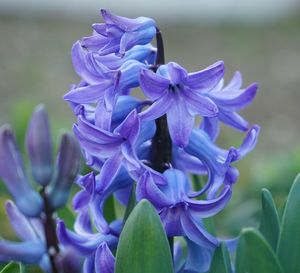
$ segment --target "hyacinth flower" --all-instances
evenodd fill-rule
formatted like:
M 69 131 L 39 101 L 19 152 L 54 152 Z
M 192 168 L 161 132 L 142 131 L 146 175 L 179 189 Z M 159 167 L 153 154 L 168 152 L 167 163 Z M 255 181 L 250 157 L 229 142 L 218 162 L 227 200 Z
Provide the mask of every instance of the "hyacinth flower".
M 218 245 L 218 241 L 206 231 L 201 223 L 200 219 L 213 216 L 225 207 L 231 196 L 231 188 L 229 185 L 225 186 L 220 195 L 215 198 L 210 200 L 194 200 L 189 197 L 190 188 L 190 184 L 186 175 L 181 171 L 174 169 L 168 169 L 163 174 L 167 181 L 167 185 L 157 186 L 153 178 L 150 173 L 146 172 L 141 177 L 137 184 L 137 196 L 138 200 L 145 198 L 149 200 L 157 209 L 159 213 L 167 234 L 169 237 L 180 236 L 185 236 L 199 245 L 212 249 Z
M 195 119 L 195 115 L 199 115 L 205 117 L 215 117 L 218 113 L 218 109 L 216 105 L 211 99 L 204 95 L 205 92 L 215 87 L 222 78 L 224 73 L 224 66 L 223 62 L 217 62 L 209 67 L 198 72 L 188 74 L 184 68 L 175 63 L 170 63 L 166 65 L 162 65 L 157 69 L 156 73 L 152 71 L 143 69 L 140 74 L 140 82 L 141 88 L 146 96 L 152 100 L 153 104 L 145 111 L 140 114 L 142 119 L 156 119 L 167 113 L 167 118 L 168 126 L 172 140 L 177 146 L 184 147 L 187 145 Z
M 208 270 L 214 249 L 219 245 L 220 240 L 210 234 L 203 225 L 203 218 L 211 217 L 223 209 L 229 201 L 234 185 L 239 175 L 238 169 L 231 164 L 241 159 L 255 147 L 259 133 L 259 127 L 245 122 L 238 112 L 252 102 L 256 94 L 257 85 L 253 84 L 242 90 L 240 74 L 235 74 L 234 79 L 223 88 L 224 64 L 221 60 L 198 72 L 188 73 L 186 69 L 173 62 L 165 64 L 163 44 L 161 33 L 152 19 L 144 18 L 130 19 L 113 15 L 107 11 L 102 11 L 104 24 L 93 24 L 94 32 L 92 36 L 83 38 L 75 43 L 72 49 L 72 57 L 74 68 L 81 80 L 78 85 L 74 85 L 64 98 L 68 101 L 77 119 L 73 129 L 82 149 L 87 163 L 94 171 L 78 177 L 77 183 L 82 189 L 74 196 L 73 205 L 78 215 L 73 231 L 67 229 L 62 221 L 58 221 L 58 233 L 61 244 L 74 248 L 85 259 L 83 272 L 113 272 L 115 259 L 112 253 L 116 248 L 124 219 L 107 222 L 104 213 L 104 206 L 109 197 L 114 196 L 122 204 L 126 206 L 133 197 L 132 192 L 135 182 L 137 201 L 146 198 L 153 204 L 159 214 L 166 233 L 171 239 L 175 236 L 185 237 L 188 247 L 188 254 L 176 269 L 177 273 L 204 272 Z M 222 149 L 215 142 L 220 121 L 238 130 L 248 131 L 242 145 L 237 148 Z M 197 192 L 188 178 L 191 173 L 208 177 L 207 183 Z M 134 99 L 131 89 L 140 86 L 142 93 L 146 96 L 146 100 Z M 157 51 L 150 43 L 155 35 Z M 203 120 L 200 125 L 196 123 L 198 115 Z M 201 267 L 196 261 L 202 260 Z
M 87 57 L 85 52 L 80 45 L 75 44 L 73 51 L 73 55 L 75 55 L 74 51 L 79 51 L 76 53 L 79 60 L 75 62 L 82 65 L 76 65 L 77 72 L 85 83 L 85 85 L 81 85 L 70 90 L 64 97 L 64 99 L 73 103 L 79 103 L 84 104 L 93 103 L 105 102 L 105 107 L 102 111 L 108 110 L 107 111 L 111 112 L 116 100 L 119 95 L 126 95 L 130 89 L 138 86 L 138 73 L 141 68 L 146 66 L 146 64 L 133 60 L 126 61 L 118 70 L 113 70 L 109 69 L 103 65 L 93 63 L 89 60 L 86 60 Z M 89 67 L 93 68 L 88 70 Z
M 258 89 L 258 85 L 255 83 L 253 83 L 246 88 L 242 90 L 242 76 L 240 72 L 236 72 L 228 84 L 224 87 L 224 82 L 223 80 L 214 88 L 210 90 L 205 95 L 210 98 L 218 107 L 219 112 L 217 117 L 210 118 L 205 116 L 201 124 L 201 128 L 206 131 L 213 140 L 215 140 L 219 133 L 219 122 L 223 122 L 225 124 L 230 126 L 235 129 L 242 131 L 247 131 L 249 128 L 249 124 L 240 114 L 236 113 L 249 105 L 254 99 Z
M 111 53 L 114 53 L 120 56 L 124 56 L 125 52 L 127 51 L 136 45 L 143 45 L 147 44 L 152 40 L 156 33 L 156 25 L 154 20 L 149 18 L 143 17 L 139 17 L 135 19 L 131 19 L 119 16 L 113 14 L 107 10 L 102 9 L 101 13 L 105 23 L 97 24 L 93 24 L 94 33 L 92 36 L 88 37 L 82 39 L 83 46 L 94 50 L 98 50 L 100 55 L 107 55 Z
M 122 225 L 122 221 L 116 220 L 109 224 L 105 220 L 103 214 L 102 202 L 98 200 L 101 196 L 95 192 L 96 181 L 94 174 L 92 173 L 84 176 L 79 179 L 78 183 L 83 189 L 75 195 L 73 205 L 78 214 L 74 227 L 74 232 L 67 229 L 63 221 L 58 221 L 57 232 L 61 244 L 67 247 L 71 247 L 79 254 L 84 257 L 83 273 L 98 272 L 113 272 L 114 264 L 114 258 L 110 250 L 116 249 L 117 244 Z M 93 224 L 97 232 L 93 232 Z M 89 216 L 91 211 L 92 218 Z
M 62 207 L 66 204 L 71 187 L 79 169 L 80 153 L 75 139 L 68 133 L 63 133 L 55 168 L 52 162 L 52 146 L 50 130 L 47 112 L 43 106 L 37 106 L 30 121 L 26 135 L 26 146 L 30 161 L 32 177 L 40 188 L 37 192 L 29 182 L 13 133 L 9 126 L 2 126 L 0 132 L 0 176 L 3 180 L 8 190 L 14 199 L 16 206 L 11 202 L 6 203 L 7 213 L 13 228 L 18 236 L 23 242 L 17 243 L 0 239 L 1 256 L 0 261 L 19 261 L 30 264 L 38 264 L 45 272 L 54 273 L 61 271 L 57 268 L 74 268 L 69 262 L 68 255 L 74 255 L 71 249 L 67 251 L 59 246 L 55 230 L 54 215 L 55 210 Z M 79 264 L 75 262 L 76 270 Z M 24 232 L 22 235 L 21 228 Z

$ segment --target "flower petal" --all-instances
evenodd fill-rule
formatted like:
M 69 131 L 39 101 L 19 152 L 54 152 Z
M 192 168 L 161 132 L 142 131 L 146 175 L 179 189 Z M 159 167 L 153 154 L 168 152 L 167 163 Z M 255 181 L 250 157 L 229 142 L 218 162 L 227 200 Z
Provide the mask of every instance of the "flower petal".
M 111 85 L 111 81 L 106 80 L 101 83 L 102 84 L 83 86 L 85 87 L 79 87 L 71 90 L 66 94 L 64 96 L 64 100 L 71 101 L 71 102 L 83 104 L 88 103 L 92 103 L 97 102 L 104 97 L 104 93 L 109 86 Z
M 232 127 L 241 131 L 247 131 L 248 129 L 249 124 L 242 116 L 235 112 L 230 112 L 220 111 L 218 116 L 219 120 L 228 125 L 231 127 Z
M 158 118 L 165 114 L 169 109 L 174 102 L 173 96 L 171 96 L 165 95 L 167 96 L 163 96 L 152 104 L 150 107 L 138 114 L 140 115 L 141 120 L 153 120 Z
M 114 273 L 115 261 L 115 259 L 112 253 L 106 243 L 104 242 L 97 248 L 95 256 L 95 272 L 98 273 Z
M 123 157 L 121 153 L 117 152 L 116 154 L 106 160 L 101 170 L 99 178 L 96 185 L 96 191 L 99 193 L 104 191 L 110 186 L 114 179 L 117 175 L 121 167 L 121 164 Z
M 152 100 L 156 100 L 167 93 L 168 92 L 168 88 L 170 84 L 170 80 L 169 80 L 150 70 L 145 69 L 141 69 L 140 74 L 140 86 L 143 92 L 146 96 Z
M 252 102 L 257 92 L 258 85 L 255 83 L 253 84 L 252 84 L 244 90 L 236 89 L 227 89 L 220 92 L 212 93 L 210 94 L 210 98 L 220 107 L 224 108 L 227 111 L 237 111 L 244 108 Z
M 182 91 L 184 95 L 184 97 L 191 111 L 204 117 L 216 117 L 219 111 L 217 106 L 214 102 L 214 101 L 200 93 L 194 90 L 192 90 L 188 88 L 184 88 Z
M 203 90 L 208 91 L 210 90 L 218 84 L 222 78 L 224 74 L 224 65 L 223 61 L 218 61 L 210 66 L 198 72 L 190 73 L 188 75 L 187 83 L 190 88 L 198 90 Z
M 190 136 L 194 123 L 194 118 L 189 112 L 185 101 L 183 97 L 179 95 L 174 95 L 174 104 L 170 108 L 167 113 L 167 119 L 170 136 L 172 140 L 176 145 L 180 147 L 184 147 L 188 144 Z
M 5 205 L 7 215 L 8 215 L 10 223 L 13 229 L 19 238 L 24 241 L 35 241 L 38 239 L 37 235 L 34 230 L 27 218 L 22 214 L 14 204 L 12 201 L 7 201 Z
M 182 213 L 181 216 L 181 224 L 184 231 L 186 235 L 189 239 L 197 244 L 206 248 L 215 248 L 219 243 L 217 239 L 211 235 L 202 227 L 198 224 L 196 222 L 188 212 L 186 213 Z
M 21 262 L 27 264 L 36 264 L 41 260 L 42 256 L 46 253 L 46 249 L 44 245 L 40 242 L 17 242 L 19 243 L 2 240 L 0 240 L 0 262 L 5 262 L 16 261 Z
M 108 11 L 109 10 L 102 9 L 101 12 L 103 18 L 107 25 L 108 24 L 114 24 L 124 31 L 128 32 L 129 31 L 134 31 L 139 30 L 139 29 L 148 27 L 155 26 L 155 21 L 152 19 L 144 17 L 140 17 L 133 19 L 115 15 Z

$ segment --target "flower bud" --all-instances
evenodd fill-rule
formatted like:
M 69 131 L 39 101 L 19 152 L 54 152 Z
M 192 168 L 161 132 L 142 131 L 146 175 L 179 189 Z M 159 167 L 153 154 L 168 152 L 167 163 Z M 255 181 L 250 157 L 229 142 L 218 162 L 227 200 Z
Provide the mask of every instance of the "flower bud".
M 57 160 L 55 173 L 54 178 L 47 190 L 47 193 L 49 200 L 50 205 L 52 209 L 56 209 L 64 206 L 67 202 L 71 187 L 73 182 L 77 175 L 79 170 L 80 158 L 80 151 L 77 143 L 75 139 L 68 133 L 64 133 L 62 136 L 58 155 Z
M 43 202 L 39 194 L 36 192 L 34 190 L 29 183 L 27 177 L 25 173 L 24 167 L 15 139 L 14 135 L 10 126 L 5 125 L 0 128 L 0 176 L 3 180 L 8 190 L 13 197 L 18 208 L 25 216 L 32 217 L 38 216 L 41 211 L 43 206 Z
M 47 113 L 43 105 L 38 105 L 35 109 L 32 115 L 27 132 L 26 139 L 26 146 L 31 164 L 31 168 L 32 174 L 36 182 L 45 187 L 50 181 L 52 176 L 53 169 L 52 160 L 52 144 L 49 123 Z

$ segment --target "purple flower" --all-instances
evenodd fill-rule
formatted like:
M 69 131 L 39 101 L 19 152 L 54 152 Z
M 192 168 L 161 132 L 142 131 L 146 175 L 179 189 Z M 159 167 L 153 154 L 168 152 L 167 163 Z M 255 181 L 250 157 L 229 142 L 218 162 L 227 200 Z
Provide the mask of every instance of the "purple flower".
M 43 186 L 46 186 L 50 181 L 52 177 L 53 172 L 52 155 L 52 143 L 49 122 L 46 110 L 43 105 L 38 105 L 35 109 L 33 113 L 27 130 L 26 141 L 26 145 L 31 165 L 32 174 L 36 182 L 37 182 Z
M 3 180 L 8 190 L 13 197 L 19 210 L 25 215 L 29 217 L 33 217 L 38 216 L 41 212 L 43 208 L 43 203 L 42 199 L 39 194 L 35 191 L 29 183 L 24 167 L 22 159 L 20 153 L 18 149 L 14 135 L 11 128 L 5 125 L 0 128 L 0 176 Z
M 244 89 L 241 89 L 242 83 L 242 77 L 240 72 L 236 72 L 230 82 L 223 88 L 223 80 L 214 88 L 204 94 L 213 101 L 218 107 L 219 112 L 217 117 L 210 118 L 205 116 L 200 128 L 204 129 L 214 141 L 218 135 L 219 131 L 219 121 L 220 121 L 234 128 L 242 131 L 246 131 L 249 129 L 249 125 L 247 121 L 240 115 L 236 112 L 248 106 L 253 100 L 257 92 L 258 85 L 255 82 Z
M 109 229 L 106 233 L 99 231 L 97 233 L 93 233 L 91 219 L 89 218 L 89 214 L 87 210 L 82 210 L 78 216 L 74 228 L 75 228 L 75 232 L 68 230 L 62 221 L 58 221 L 57 231 L 59 239 L 62 245 L 72 247 L 77 253 L 85 258 L 83 268 L 83 272 L 86 273 L 103 272 L 100 270 L 107 270 L 105 272 L 113 272 L 114 264 L 114 258 L 109 248 L 115 249 L 117 245 L 122 225 L 122 221 L 115 221 L 109 225 Z
M 116 70 L 111 70 L 101 63 L 94 60 L 93 55 L 89 54 L 85 49 L 84 50 L 78 41 L 73 47 L 72 52 L 74 66 L 76 71 L 83 81 L 80 85 L 72 88 L 64 97 L 65 100 L 78 104 L 85 104 L 98 103 L 98 111 L 111 113 L 119 95 L 127 95 L 128 91 L 132 88 L 139 86 L 139 72 L 142 67 L 146 67 L 147 65 L 141 62 L 134 60 L 129 60 L 125 62 Z
M 117 55 L 124 56 L 125 52 L 130 49 L 136 45 L 144 45 L 149 43 L 155 35 L 156 33 L 155 21 L 152 19 L 144 17 L 139 17 L 135 19 L 131 19 L 115 15 L 106 10 L 101 10 L 102 16 L 105 22 L 104 24 L 94 24 L 93 27 L 94 31 L 95 31 L 93 36 L 87 37 L 82 39 L 83 46 L 96 50 L 102 55 L 106 55 L 112 53 L 116 53 Z
M 254 125 L 249 131 L 242 144 L 239 148 L 231 148 L 227 150 L 220 148 L 214 143 L 206 132 L 200 129 L 195 129 L 192 131 L 189 143 L 185 149 L 187 153 L 199 159 L 206 168 L 208 173 L 208 182 L 198 194 L 202 194 L 204 190 L 209 190 L 209 196 L 215 196 L 216 193 L 223 184 L 232 184 L 238 179 L 238 170 L 234 167 L 230 166 L 231 163 L 241 159 L 251 151 L 253 150 L 256 145 L 260 130 L 260 126 Z
M 97 191 L 100 192 L 104 191 L 112 182 L 117 175 L 120 169 L 123 164 L 131 168 L 139 168 L 139 163 L 134 148 L 136 142 L 140 131 L 140 122 L 136 110 L 133 110 L 119 126 L 114 129 L 113 133 L 101 129 L 85 121 L 83 117 L 79 116 L 77 124 L 74 127 L 74 131 L 83 149 L 92 156 L 100 157 L 104 162 L 100 175 L 99 182 L 96 187 Z
M 175 63 L 170 63 L 159 67 L 156 73 L 143 69 L 140 74 L 140 85 L 145 95 L 153 101 L 153 104 L 146 110 L 140 114 L 143 120 L 155 119 L 167 113 L 168 126 L 172 140 L 175 144 L 181 147 L 185 147 L 188 143 L 191 131 L 194 125 L 194 119 L 195 115 L 207 117 L 215 117 L 218 113 L 218 109 L 216 105 L 211 99 L 203 94 L 216 86 L 223 76 L 224 67 L 223 62 L 217 62 L 209 67 L 198 72 L 188 74 L 184 68 Z
M 190 189 L 188 178 L 183 172 L 175 169 L 168 169 L 163 174 L 167 182 L 167 185 L 157 185 L 150 172 L 146 172 L 141 177 L 137 184 L 137 196 L 138 200 L 145 198 L 149 200 L 157 209 L 168 236 L 185 236 L 195 243 L 207 248 L 215 248 L 218 244 L 218 240 L 208 233 L 205 229 L 200 219 L 213 216 L 225 207 L 231 196 L 231 187 L 227 184 L 216 198 L 209 200 L 195 200 L 189 197 Z

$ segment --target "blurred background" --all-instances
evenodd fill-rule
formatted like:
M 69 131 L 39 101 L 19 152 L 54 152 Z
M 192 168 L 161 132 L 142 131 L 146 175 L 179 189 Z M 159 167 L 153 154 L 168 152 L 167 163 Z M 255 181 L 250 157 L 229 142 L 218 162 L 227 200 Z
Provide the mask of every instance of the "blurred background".
M 73 118 L 68 105 L 61 98 L 68 91 L 70 84 L 75 83 L 79 80 L 72 68 L 70 50 L 74 41 L 91 33 L 91 23 L 100 22 L 99 9 L 106 8 L 117 14 L 130 17 L 147 16 L 154 18 L 162 30 L 165 43 L 166 57 L 167 61 L 176 61 L 191 71 L 199 70 L 221 59 L 225 61 L 227 81 L 237 69 L 243 73 L 245 86 L 253 82 L 259 82 L 260 90 L 255 101 L 243 114 L 252 123 L 260 124 L 262 128 L 261 134 L 257 148 L 245 159 L 237 164 L 240 170 L 240 178 L 235 188 L 232 202 L 216 219 L 217 230 L 224 235 L 237 235 L 242 226 L 257 225 L 260 206 L 260 188 L 267 187 L 274 194 L 278 208 L 282 206 L 294 177 L 300 170 L 300 43 L 300 0 L 268 0 L 262 1 L 214 0 L 210 1 L 198 0 L 153 0 L 149 1 L 95 0 L 78 1 L 70 0 L 54 0 L 50 1 L 32 0 L 0 0 L 0 124 L 11 122 L 16 129 L 21 148 L 26 124 L 32 109 L 38 103 L 44 103 L 48 109 L 55 139 L 60 128 L 71 128 Z M 233 133 L 231 129 L 223 128 L 219 143 L 224 147 L 241 144 L 243 134 Z M 5 200 L 5 189 L 1 186 L 1 208 Z M 7 234 L 7 224 L 0 227 L 0 233 Z M 1 220 L 5 217 L 1 209 Z

